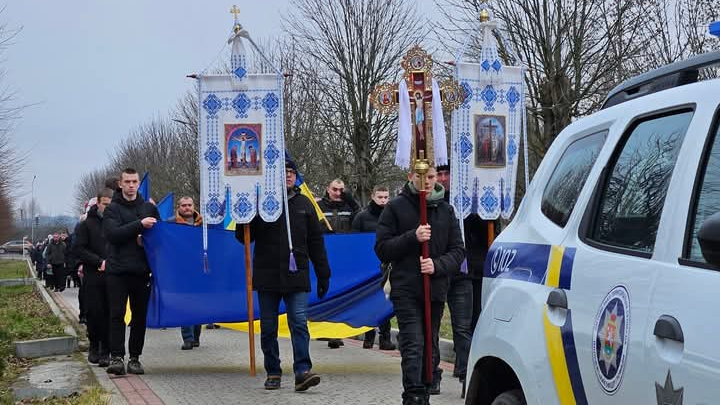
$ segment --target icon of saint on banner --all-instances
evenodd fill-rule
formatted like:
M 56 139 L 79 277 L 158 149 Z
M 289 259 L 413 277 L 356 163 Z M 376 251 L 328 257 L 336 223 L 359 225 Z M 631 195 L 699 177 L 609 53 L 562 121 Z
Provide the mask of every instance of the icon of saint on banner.
M 225 124 L 225 176 L 258 175 L 262 173 L 261 156 L 261 150 L 262 124 Z
M 475 166 L 480 167 L 506 167 L 506 121 L 504 116 L 476 115 L 474 117 L 475 145 Z

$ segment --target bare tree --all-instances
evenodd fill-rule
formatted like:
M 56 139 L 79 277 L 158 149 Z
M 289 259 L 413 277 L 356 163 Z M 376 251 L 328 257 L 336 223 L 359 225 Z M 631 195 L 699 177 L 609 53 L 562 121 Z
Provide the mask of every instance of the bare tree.
M 528 146 L 534 157 L 529 163 L 532 174 L 558 133 L 575 118 L 590 113 L 598 108 L 608 90 L 635 72 L 627 71 L 626 61 L 639 56 L 647 41 L 642 35 L 646 24 L 645 17 L 651 1 L 635 0 L 497 0 L 489 3 L 496 18 L 503 24 L 502 31 L 508 42 L 501 42 L 501 53 L 508 56 L 512 53 L 518 55 L 526 70 L 529 121 L 528 128 L 534 131 L 529 133 Z M 477 26 L 477 17 L 485 2 L 478 0 L 438 0 L 439 9 L 445 14 L 445 22 L 455 34 Z M 478 54 L 480 43 L 470 43 L 469 50 Z
M 393 169 L 392 160 L 395 143 L 394 131 L 396 118 L 379 114 L 370 107 L 369 96 L 374 87 L 385 81 L 397 80 L 399 60 L 410 46 L 421 41 L 425 33 L 419 31 L 414 19 L 415 11 L 413 4 L 406 0 L 293 0 L 297 13 L 285 19 L 286 30 L 294 42 L 295 57 L 293 68 L 294 84 L 301 80 L 300 91 L 311 90 L 307 95 L 314 98 L 304 100 L 305 108 L 314 108 L 313 127 L 297 129 L 287 137 L 293 142 L 319 141 L 325 150 L 311 163 L 326 169 L 324 182 L 336 177 L 344 178 L 350 187 L 355 188 L 357 197 L 366 202 L 373 185 L 401 177 L 398 168 Z
M 26 154 L 19 153 L 14 147 L 11 140 L 11 134 L 16 121 L 19 117 L 24 106 L 16 105 L 14 92 L 4 85 L 0 85 L 0 241 L 7 239 L 12 233 L 14 222 L 13 208 L 23 188 L 18 186 L 17 177 L 22 168 Z M 3 22 L 0 26 L 0 55 L 5 51 L 20 30 L 11 28 Z M 0 67 L 0 84 L 5 76 L 5 70 Z M 0 11 L 0 13 L 4 12 L 4 6 Z

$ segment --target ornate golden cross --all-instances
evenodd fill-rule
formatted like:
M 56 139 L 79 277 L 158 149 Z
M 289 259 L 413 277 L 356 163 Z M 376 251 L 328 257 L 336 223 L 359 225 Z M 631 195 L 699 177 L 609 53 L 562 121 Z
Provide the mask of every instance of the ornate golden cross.
M 230 11 L 234 16 L 234 20 L 237 21 L 237 17 L 240 12 L 240 10 L 235 6 L 237 5 L 233 5 L 232 9 Z
M 400 62 L 404 72 L 403 78 L 406 82 L 409 94 L 412 116 L 412 126 L 413 136 L 411 152 L 411 161 L 426 160 L 428 164 L 434 162 L 434 155 L 432 145 L 432 115 L 431 111 L 432 93 L 432 69 L 433 61 L 430 55 L 423 49 L 416 45 L 410 49 Z M 372 90 L 370 98 L 372 106 L 382 114 L 390 114 L 397 110 L 399 103 L 398 84 L 383 83 Z M 464 89 L 453 79 L 448 79 L 439 85 L 442 104 L 443 108 L 449 110 L 458 108 L 464 102 L 465 96 Z

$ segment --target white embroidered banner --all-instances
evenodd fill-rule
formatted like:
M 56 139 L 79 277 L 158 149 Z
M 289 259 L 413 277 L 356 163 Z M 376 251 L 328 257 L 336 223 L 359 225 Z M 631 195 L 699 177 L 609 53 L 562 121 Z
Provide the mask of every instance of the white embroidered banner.
M 201 172 L 201 213 L 208 224 L 222 223 L 226 215 L 226 206 L 232 219 L 238 224 L 249 223 L 258 213 L 264 221 L 272 222 L 278 219 L 282 211 L 284 184 L 284 163 L 282 91 L 283 77 L 279 74 L 254 74 L 248 72 L 244 51 L 240 37 L 233 39 L 233 52 L 231 58 L 231 73 L 223 75 L 202 75 L 199 79 L 200 112 L 199 133 Z
M 492 32 L 494 23 L 484 23 L 483 28 L 483 45 L 480 60 L 468 62 L 460 60 L 456 62 L 456 78 L 465 91 L 465 101 L 461 107 L 453 112 L 452 121 L 451 193 L 450 197 L 453 205 L 464 218 L 473 213 L 478 213 L 483 220 L 493 220 L 499 217 L 507 219 L 511 217 L 515 203 L 515 191 L 523 109 L 522 101 L 524 96 L 522 68 L 503 65 L 498 55 L 496 42 Z

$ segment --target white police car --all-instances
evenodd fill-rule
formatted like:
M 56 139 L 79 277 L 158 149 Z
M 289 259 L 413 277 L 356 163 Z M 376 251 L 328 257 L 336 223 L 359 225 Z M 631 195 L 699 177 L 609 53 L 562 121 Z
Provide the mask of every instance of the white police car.
M 699 68 L 720 62 L 720 51 L 676 63 L 628 80 L 610 93 L 602 110 L 568 126 L 556 139 L 539 168 L 513 221 L 491 246 L 484 269 L 483 311 L 474 334 L 468 368 L 470 373 L 466 401 L 467 405 L 568 404 L 641 404 L 645 405 L 720 404 L 720 216 L 710 217 L 720 211 L 720 79 L 697 81 Z

